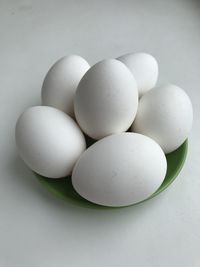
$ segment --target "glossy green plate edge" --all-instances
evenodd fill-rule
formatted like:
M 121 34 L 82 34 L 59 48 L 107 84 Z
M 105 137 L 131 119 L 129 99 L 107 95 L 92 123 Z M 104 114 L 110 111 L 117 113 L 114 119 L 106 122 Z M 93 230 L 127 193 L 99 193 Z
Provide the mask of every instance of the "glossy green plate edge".
M 57 179 L 53 179 L 44 177 L 34 173 L 42 185 L 52 193 L 58 197 L 66 201 L 70 202 L 79 206 L 82 206 L 90 208 L 101 209 L 108 209 L 113 207 L 107 207 L 99 205 L 92 203 L 87 200 L 83 198 L 74 190 L 72 185 L 70 176 L 65 178 Z M 187 155 L 188 147 L 188 140 L 186 140 L 178 149 L 166 155 L 167 163 L 167 173 L 165 178 L 162 184 L 158 190 L 148 198 L 140 202 L 132 205 L 136 205 L 146 201 L 156 196 L 166 189 L 176 178 L 180 172 L 184 164 Z

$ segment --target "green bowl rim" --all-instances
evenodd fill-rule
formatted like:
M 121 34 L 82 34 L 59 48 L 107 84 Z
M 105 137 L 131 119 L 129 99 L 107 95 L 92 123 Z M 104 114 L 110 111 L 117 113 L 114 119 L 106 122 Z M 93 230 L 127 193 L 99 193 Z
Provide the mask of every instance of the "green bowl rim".
M 115 207 L 105 206 L 94 203 L 91 202 L 86 199 L 85 199 L 80 196 L 80 199 L 73 198 L 68 196 L 68 197 L 65 196 L 53 187 L 47 182 L 46 181 L 53 178 L 47 178 L 40 175 L 34 172 L 33 172 L 39 181 L 44 187 L 48 189 L 48 191 L 52 193 L 57 197 L 61 199 L 65 202 L 78 203 L 79 206 L 99 209 L 110 209 L 123 208 L 140 204 L 149 200 L 155 197 L 162 192 L 168 188 L 174 181 L 177 177 L 181 170 L 185 162 L 187 156 L 188 148 L 188 139 L 178 148 L 182 147 L 184 149 L 184 153 L 182 153 L 182 155 L 181 160 L 177 166 L 175 173 L 173 173 L 173 176 L 165 185 L 161 184 L 161 185 L 156 192 L 146 199 L 134 204 L 132 204 L 125 206 Z
M 136 203 L 137 204 L 138 204 L 151 199 L 153 198 L 165 190 L 172 184 L 179 174 L 183 167 L 185 163 L 186 157 L 187 159 L 188 147 L 188 138 L 182 145 L 185 149 L 185 153 L 183 153 L 182 161 L 179 164 L 176 171 L 173 176 L 173 178 L 169 180 L 169 182 L 164 185 L 161 184 L 161 185 L 155 193 L 154 193 L 148 198 L 140 202 Z

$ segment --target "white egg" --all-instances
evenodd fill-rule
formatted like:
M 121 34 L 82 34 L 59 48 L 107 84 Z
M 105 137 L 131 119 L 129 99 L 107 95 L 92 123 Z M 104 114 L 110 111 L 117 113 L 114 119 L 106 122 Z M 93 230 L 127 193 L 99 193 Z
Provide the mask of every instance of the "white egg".
M 72 183 L 75 189 L 81 196 L 90 201 L 100 205 L 117 207 L 130 205 L 144 200 L 152 195 L 161 185 L 165 177 L 167 168 L 167 164 L 165 156 L 159 145 L 151 139 L 143 135 L 132 133 L 123 133 L 106 137 L 97 142 L 86 150 L 80 157 L 73 170 L 72 177 Z
M 134 122 L 132 127 L 132 131 L 140 133 L 148 136 L 155 140 L 162 148 L 166 154 L 177 149 L 187 138 L 192 126 L 193 116 L 192 104 L 189 98 L 185 92 L 180 88 L 174 85 L 167 85 L 161 87 L 155 88 L 147 93 L 140 99 L 138 111 Z
M 48 72 L 44 80 L 42 88 L 42 104 L 47 106 L 51 106 L 61 110 L 71 116 L 74 116 L 73 103 L 74 99 L 74 95 L 79 82 L 83 76 L 90 67 L 86 60 L 81 57 L 77 55 L 67 56 L 62 58 L 55 63 Z
M 95 139 L 99 139 L 105 136 L 126 131 L 131 125 L 135 117 L 138 105 L 138 93 L 135 80 L 129 69 L 124 64 L 117 60 L 113 59 L 108 59 L 100 62 L 91 67 L 81 80 L 78 86 L 75 97 L 74 108 L 76 118 L 81 128 L 86 134 Z
M 137 83 L 139 94 L 140 97 L 155 86 L 158 78 L 158 64 L 156 60 L 152 55 L 144 53 L 136 53 L 134 54 L 127 54 L 120 57 L 117 59 L 119 60 L 125 64 L 131 71 L 135 78 Z
M 44 176 L 51 178 L 57 178 L 64 177 L 70 174 L 74 165 L 82 152 L 86 149 L 86 145 L 84 137 L 81 131 L 73 120 L 68 115 L 61 111 L 51 107 L 41 106 L 36 106 L 28 109 L 21 115 L 16 124 L 16 142 L 20 155 L 27 165 L 34 171 Z

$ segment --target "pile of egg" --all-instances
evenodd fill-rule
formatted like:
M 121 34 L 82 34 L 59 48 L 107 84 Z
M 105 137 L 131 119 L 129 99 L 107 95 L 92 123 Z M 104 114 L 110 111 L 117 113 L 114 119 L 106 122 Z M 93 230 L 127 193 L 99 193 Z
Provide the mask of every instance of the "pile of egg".
M 37 106 L 27 109 L 19 118 L 16 125 L 16 143 L 21 157 L 33 171 L 43 176 L 51 178 L 61 178 L 72 174 L 72 183 L 75 190 L 84 198 L 96 204 L 108 206 L 127 206 L 141 201 L 152 195 L 161 185 L 166 175 L 167 163 L 165 155 L 177 149 L 187 138 L 192 126 L 193 113 L 191 101 L 185 92 L 177 86 L 171 84 L 155 87 L 158 77 L 158 64 L 154 57 L 145 53 L 137 53 L 122 56 L 116 59 L 106 59 L 90 67 L 86 60 L 79 56 L 73 55 L 58 60 L 47 73 L 42 86 L 42 106 Z M 98 141 L 88 148 L 86 146 L 85 135 Z

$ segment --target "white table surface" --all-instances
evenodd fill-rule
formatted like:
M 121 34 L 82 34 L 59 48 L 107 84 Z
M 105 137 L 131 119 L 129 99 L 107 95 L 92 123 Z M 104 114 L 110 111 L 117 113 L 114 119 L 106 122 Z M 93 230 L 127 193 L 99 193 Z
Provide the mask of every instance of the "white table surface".
M 7 267 L 133 267 L 200 267 L 200 102 L 200 2 L 196 0 L 185 0 L 100 1 L 68 0 L 50 1 L 0 0 L 0 167 L 0 267 Z M 15 122 L 20 113 L 29 106 L 40 104 L 40 93 L 42 81 L 48 69 L 58 58 L 71 53 L 82 55 L 92 64 L 104 58 L 110 58 L 134 51 L 145 51 L 153 54 L 158 60 L 160 68 L 159 83 L 172 82 L 184 88 L 191 98 L 194 106 L 194 125 L 189 140 L 189 154 L 184 168 L 179 176 L 169 189 L 157 197 L 143 204 L 123 209 L 105 210 L 98 210 L 80 207 L 71 203 L 65 203 L 57 199 L 42 187 L 31 172 L 19 158 L 16 151 L 14 137 Z

